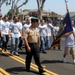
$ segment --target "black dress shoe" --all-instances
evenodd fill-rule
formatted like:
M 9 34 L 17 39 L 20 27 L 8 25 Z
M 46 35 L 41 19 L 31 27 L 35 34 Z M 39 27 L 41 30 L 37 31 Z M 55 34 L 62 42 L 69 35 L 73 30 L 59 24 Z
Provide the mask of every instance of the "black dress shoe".
M 22 50 L 22 48 L 18 48 L 21 50 Z
M 42 52 L 45 54 L 47 54 L 47 52 L 45 51 Z
M 43 74 L 41 73 L 45 72 L 45 70 L 41 70 L 40 69 L 39 74 Z
M 30 69 L 26 69 L 27 72 L 30 72 Z

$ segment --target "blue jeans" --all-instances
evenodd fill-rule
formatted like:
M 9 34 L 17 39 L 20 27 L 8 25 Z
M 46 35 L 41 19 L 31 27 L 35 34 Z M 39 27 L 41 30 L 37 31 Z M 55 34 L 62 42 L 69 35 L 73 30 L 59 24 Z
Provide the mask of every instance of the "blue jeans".
M 18 52 L 18 50 L 19 38 L 11 37 L 11 52 Z
M 22 48 L 23 40 L 20 36 L 19 38 L 19 43 L 18 48 Z
M 8 35 L 3 35 L 2 40 L 2 49 L 6 50 L 7 48 L 7 46 L 9 39 Z
M 49 48 L 50 48 L 51 42 L 50 44 L 50 39 L 51 37 L 50 36 L 46 36 L 46 47 Z
M 41 51 L 45 51 L 45 50 L 46 38 L 45 36 L 40 36 L 41 46 L 40 45 Z
M 2 43 L 3 38 L 1 36 L 0 39 L 0 47 L 2 47 L 3 41 Z

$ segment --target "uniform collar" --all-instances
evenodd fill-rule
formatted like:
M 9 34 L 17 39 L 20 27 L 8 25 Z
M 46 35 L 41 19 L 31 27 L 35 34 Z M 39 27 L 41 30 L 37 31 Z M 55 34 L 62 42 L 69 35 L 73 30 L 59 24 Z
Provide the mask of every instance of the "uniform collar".
M 29 29 L 35 30 L 36 28 L 29 27 L 31 28 Z

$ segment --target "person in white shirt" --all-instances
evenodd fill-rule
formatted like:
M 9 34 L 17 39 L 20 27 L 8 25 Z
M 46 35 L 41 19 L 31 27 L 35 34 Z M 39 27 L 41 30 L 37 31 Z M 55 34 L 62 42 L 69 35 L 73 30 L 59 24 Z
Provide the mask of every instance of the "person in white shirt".
M 26 22 L 23 27 L 23 30 L 25 30 L 25 29 L 30 27 L 31 25 L 31 19 L 28 17 L 26 20 Z
M 23 32 L 22 30 L 22 33 L 19 38 L 19 45 L 18 46 L 19 50 L 22 50 L 23 38 L 22 39 L 23 34 L 22 36 Z M 22 29 L 23 31 L 23 26 L 21 22 L 19 22 L 19 25 L 22 25 Z
M 41 23 L 38 28 L 39 28 L 40 32 L 40 36 L 41 46 L 40 45 L 41 52 L 46 54 L 48 52 L 44 51 L 46 50 L 45 46 L 46 42 L 47 30 L 47 25 L 45 23 L 45 19 L 44 21 L 42 18 Z
M 74 22 L 72 20 L 73 31 L 74 32 L 69 35 L 69 33 L 68 33 L 64 35 L 65 37 L 65 48 L 63 56 L 63 62 L 66 62 L 66 58 L 65 60 L 67 53 L 68 55 L 68 51 L 70 51 L 70 55 L 71 53 L 73 60 L 74 65 L 75 63 L 75 31 Z
M 55 40 L 58 35 L 60 28 L 60 24 L 56 22 L 53 28 L 53 39 Z M 60 44 L 58 47 L 59 51 L 60 49 Z M 55 47 L 54 48 L 55 50 Z
M 51 43 L 51 39 L 53 26 L 50 22 L 50 20 L 47 20 L 46 26 L 47 24 L 47 29 L 48 33 L 46 37 L 46 48 L 49 49 L 50 49 Z
M 2 44 L 3 42 L 2 47 L 2 51 L 7 51 L 7 46 L 10 36 L 10 31 L 9 26 L 10 28 L 10 23 L 8 21 L 8 16 L 5 16 L 4 19 L 4 24 L 2 26 L 2 32 L 1 30 L 2 38 Z
M 4 23 L 2 19 L 2 14 L 0 12 L 0 46 L 2 49 L 2 32 L 1 34 L 2 30 L 2 25 L 4 25 Z
M 13 20 L 10 25 L 11 35 L 11 55 L 16 54 L 14 55 L 19 55 L 18 52 L 18 47 L 19 41 L 19 37 L 21 37 L 22 33 L 22 25 L 18 22 L 19 20 L 18 16 L 14 16 Z
M 25 24 L 23 25 L 22 26 L 22 31 L 24 31 L 31 26 L 31 20 L 29 16 L 26 20 Z M 21 51 L 22 49 L 23 38 L 20 37 L 19 40 L 19 45 L 18 47 Z

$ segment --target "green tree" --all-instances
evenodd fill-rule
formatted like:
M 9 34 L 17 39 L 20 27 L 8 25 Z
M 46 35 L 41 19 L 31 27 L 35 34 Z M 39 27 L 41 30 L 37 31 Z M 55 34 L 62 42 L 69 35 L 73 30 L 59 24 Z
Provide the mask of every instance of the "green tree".
M 8 17 L 12 18 L 12 10 L 10 9 L 7 14 Z
M 9 2 L 12 6 L 11 5 L 12 17 L 14 16 L 12 15 L 17 15 L 19 12 L 19 8 L 26 4 L 29 0 L 23 0 L 23 3 L 20 5 L 17 4 L 22 0 L 7 0 L 7 5 L 9 5 Z

